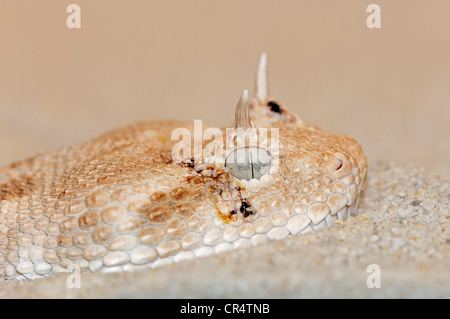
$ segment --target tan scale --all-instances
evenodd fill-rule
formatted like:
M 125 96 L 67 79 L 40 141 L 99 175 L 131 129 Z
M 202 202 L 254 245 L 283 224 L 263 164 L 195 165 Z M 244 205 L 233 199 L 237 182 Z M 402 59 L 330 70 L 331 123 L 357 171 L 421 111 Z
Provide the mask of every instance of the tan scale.
M 239 101 L 236 113 L 236 129 L 267 128 L 279 128 L 279 149 L 278 158 L 278 169 L 262 175 L 259 179 L 239 180 L 232 175 L 232 169 L 220 164 L 205 164 L 198 158 L 189 163 L 178 163 L 171 160 L 171 150 L 178 141 L 171 141 L 171 133 L 176 128 L 186 128 L 193 132 L 193 123 L 170 121 L 148 121 L 122 127 L 84 143 L 41 154 L 0 169 L 0 278 L 34 279 L 68 271 L 75 265 L 82 271 L 104 272 L 133 270 L 144 267 L 153 267 L 259 244 L 269 240 L 276 240 L 333 225 L 336 221 L 346 219 L 355 209 L 367 170 L 366 159 L 360 146 L 351 136 L 335 135 L 305 123 L 267 94 L 266 57 L 263 53 L 258 69 L 256 97 L 249 103 L 246 90 Z

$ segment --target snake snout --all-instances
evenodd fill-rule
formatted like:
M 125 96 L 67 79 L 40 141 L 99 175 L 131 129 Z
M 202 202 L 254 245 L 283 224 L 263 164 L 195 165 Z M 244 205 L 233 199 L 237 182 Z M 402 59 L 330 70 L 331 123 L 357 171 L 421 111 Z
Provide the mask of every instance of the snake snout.
M 352 173 L 352 162 L 349 156 L 341 152 L 337 152 L 333 153 L 327 153 L 325 156 L 326 166 L 329 172 L 334 178 L 339 179 L 347 176 Z

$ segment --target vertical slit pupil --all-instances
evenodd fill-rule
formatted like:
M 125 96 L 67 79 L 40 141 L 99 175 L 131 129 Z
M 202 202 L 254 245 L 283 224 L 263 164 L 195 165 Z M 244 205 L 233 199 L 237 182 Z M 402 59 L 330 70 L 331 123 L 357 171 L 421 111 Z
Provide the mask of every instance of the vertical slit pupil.
M 252 180 L 254 177 L 254 170 L 252 157 L 252 153 L 250 150 L 249 154 L 250 152 L 250 160 L 252 175 Z

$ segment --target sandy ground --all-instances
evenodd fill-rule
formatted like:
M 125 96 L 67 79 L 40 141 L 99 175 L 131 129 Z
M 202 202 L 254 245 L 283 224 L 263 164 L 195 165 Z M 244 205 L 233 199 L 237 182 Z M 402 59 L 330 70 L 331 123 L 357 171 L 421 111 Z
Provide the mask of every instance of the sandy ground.
M 202 119 L 209 124 L 224 126 L 232 123 L 235 104 L 243 89 L 253 90 L 254 74 L 260 53 L 268 52 L 270 92 L 304 120 L 332 132 L 351 134 L 362 144 L 369 161 L 369 177 L 359 215 L 340 226 L 262 246 L 153 270 L 119 275 L 82 274 L 82 289 L 66 289 L 65 276 L 28 283 L 2 282 L 1 296 L 24 297 L 450 297 L 449 262 L 449 237 L 450 125 L 450 52 L 449 1 L 435 0 L 432 5 L 423 0 L 377 1 L 382 10 L 382 28 L 375 30 L 366 28 L 366 3 L 349 0 L 303 1 L 234 0 L 220 3 L 203 0 L 175 1 L 77 1 L 82 10 L 82 27 L 78 31 L 66 28 L 66 6 L 73 2 L 42 0 L 38 2 L 4 0 L 0 5 L 0 166 L 51 149 L 89 139 L 117 126 L 144 119 Z M 379 289 L 367 289 L 368 264 L 378 264 L 381 268 L 383 286 Z

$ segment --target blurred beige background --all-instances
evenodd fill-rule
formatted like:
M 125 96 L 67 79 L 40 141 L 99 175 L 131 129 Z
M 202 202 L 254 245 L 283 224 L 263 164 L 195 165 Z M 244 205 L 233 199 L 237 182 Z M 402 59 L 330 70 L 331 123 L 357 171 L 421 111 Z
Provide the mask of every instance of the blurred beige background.
M 179 1 L 97 0 L 50 1 L 0 0 L 0 166 L 48 150 L 86 140 L 118 126 L 139 120 L 156 119 L 203 120 L 211 124 L 223 126 L 232 124 L 235 104 L 244 87 L 254 91 L 254 76 L 260 52 L 268 52 L 270 92 L 308 123 L 317 125 L 331 132 L 352 134 L 362 145 L 370 161 L 395 160 L 423 165 L 448 179 L 450 175 L 450 2 L 445 0 L 356 1 L 352 0 L 291 1 L 243 0 L 222 1 L 200 0 Z M 371 2 L 381 5 L 382 28 L 377 30 L 366 28 L 366 8 Z M 71 2 L 81 5 L 81 29 L 68 29 L 66 25 L 66 8 Z

